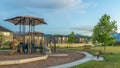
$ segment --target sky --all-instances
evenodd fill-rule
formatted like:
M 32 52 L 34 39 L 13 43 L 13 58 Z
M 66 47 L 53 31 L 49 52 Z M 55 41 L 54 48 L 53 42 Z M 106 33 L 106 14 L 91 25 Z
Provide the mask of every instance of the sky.
M 92 33 L 91 31 L 95 25 L 99 22 L 99 20 L 103 14 L 107 14 L 111 16 L 111 21 L 113 20 L 117 21 L 118 28 L 118 32 L 120 32 L 120 4 L 120 0 L 0 0 L 0 25 L 9 29 L 15 32 L 18 31 L 19 31 L 19 26 L 15 26 L 15 25 L 6 21 L 3 20 L 11 18 L 18 16 L 32 16 L 36 17 L 43 18 L 47 24 L 48 25 L 39 25 L 35 27 L 35 30 L 38 31 L 42 32 L 46 34 L 70 34 L 72 31 L 76 33 L 77 34 L 88 35 L 92 35 Z

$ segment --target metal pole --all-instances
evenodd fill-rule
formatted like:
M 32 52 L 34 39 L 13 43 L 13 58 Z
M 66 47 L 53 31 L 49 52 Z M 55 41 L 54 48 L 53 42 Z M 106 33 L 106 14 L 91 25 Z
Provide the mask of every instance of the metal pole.
M 32 19 L 32 23 L 33 31 L 33 39 L 35 45 L 35 21 L 36 20 Z
M 31 41 L 32 43 L 32 25 L 31 27 L 32 21 L 30 25 L 30 31 Z
M 25 43 L 25 26 L 26 18 L 23 22 L 23 31 L 24 41 L 24 45 Z
M 28 44 L 28 53 L 31 53 L 31 38 L 32 40 L 31 33 L 31 22 L 30 17 L 29 19 L 28 17 L 26 22 L 30 23 L 28 24 L 29 26 L 29 30 L 28 35 L 29 39 Z
M 20 29 L 19 33 L 20 31 L 20 37 L 21 35 L 21 17 L 20 20 L 20 26 L 19 31 Z
M 33 39 L 35 45 L 35 26 L 33 24 Z
M 29 38 L 29 42 L 27 43 L 31 43 L 30 31 L 30 20 L 29 23 L 29 33 L 28 31 Z
M 21 36 L 22 27 L 21 24 L 22 26 L 21 16 L 20 18 L 20 26 L 19 31 L 20 29 L 19 34 L 20 32 L 20 37 L 21 39 L 22 34 Z M 22 45 L 23 41 L 20 39 L 20 45 L 21 45 L 20 49 L 20 53 L 24 52 L 23 51 L 23 43 Z
M 54 37 L 54 54 L 56 51 L 56 43 L 55 34 Z

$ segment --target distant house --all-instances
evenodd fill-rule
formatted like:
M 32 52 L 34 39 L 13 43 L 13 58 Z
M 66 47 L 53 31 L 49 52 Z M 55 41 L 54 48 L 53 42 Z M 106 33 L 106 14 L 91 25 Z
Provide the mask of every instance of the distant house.
M 61 35 L 55 34 L 57 35 L 48 34 L 44 34 L 45 39 L 49 44 L 49 42 L 62 43 L 66 43 L 68 39 L 68 35 Z M 54 40 L 55 40 L 55 41 L 54 42 Z
M 55 35 L 56 41 L 56 43 L 66 43 L 68 40 L 68 36 L 66 35 Z
M 76 34 L 75 37 L 75 42 L 78 43 L 84 43 L 86 41 L 86 37 L 82 35 L 78 34 Z
M 24 34 L 25 36 L 25 42 L 28 43 L 31 41 L 34 41 L 36 46 L 39 46 L 40 45 L 40 41 L 43 41 L 44 40 L 44 36 L 43 38 L 44 34 L 43 33 L 36 31 L 34 33 L 30 32 L 26 32 L 25 34 L 19 32 L 15 32 L 14 34 L 14 38 L 18 40 L 19 42 L 23 42 L 24 40 Z M 34 34 L 34 38 L 33 36 Z M 32 36 L 31 37 L 31 35 L 32 35 Z
M 7 39 L 4 41 L 12 41 L 13 39 L 13 32 L 10 30 L 2 26 L 0 26 L 0 32 L 5 35 Z
M 56 35 L 47 34 L 43 37 L 46 37 L 47 40 L 51 39 L 53 43 L 54 38 L 57 44 L 62 43 L 67 43 L 69 36 L 70 35 L 60 35 L 58 34 Z M 79 35 L 81 34 L 76 34 L 75 37 L 75 43 L 87 43 L 91 42 L 91 37 L 87 36 Z

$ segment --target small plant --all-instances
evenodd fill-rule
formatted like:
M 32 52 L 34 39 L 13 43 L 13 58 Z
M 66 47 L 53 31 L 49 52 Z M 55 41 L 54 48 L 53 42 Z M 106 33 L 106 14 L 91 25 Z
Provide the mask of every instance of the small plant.
M 10 46 L 10 41 L 7 41 L 3 44 L 9 46 Z

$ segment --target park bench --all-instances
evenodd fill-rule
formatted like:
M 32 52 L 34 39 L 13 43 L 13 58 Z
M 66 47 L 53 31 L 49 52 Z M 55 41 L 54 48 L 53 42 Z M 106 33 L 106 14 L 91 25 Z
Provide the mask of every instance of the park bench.
M 87 47 L 83 48 L 83 51 L 89 51 L 91 49 L 89 48 L 85 48 Z
M 89 45 L 84 45 L 83 47 L 83 51 L 89 51 L 91 48 L 91 46 Z

